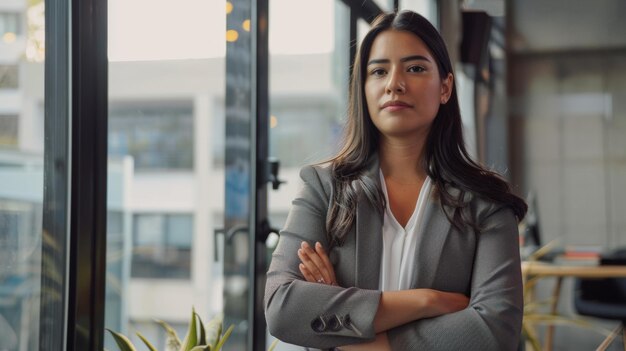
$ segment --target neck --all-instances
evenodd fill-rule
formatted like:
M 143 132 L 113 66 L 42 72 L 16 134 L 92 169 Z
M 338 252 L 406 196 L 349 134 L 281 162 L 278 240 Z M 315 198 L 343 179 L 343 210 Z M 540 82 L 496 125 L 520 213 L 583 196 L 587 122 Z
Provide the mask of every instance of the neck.
M 427 174 L 422 161 L 424 157 L 425 142 L 424 138 L 409 140 L 404 140 L 392 139 L 383 137 L 380 141 L 379 146 L 379 152 L 380 166 L 386 180 L 390 180 L 406 184 L 412 184 L 422 182 L 426 178 Z

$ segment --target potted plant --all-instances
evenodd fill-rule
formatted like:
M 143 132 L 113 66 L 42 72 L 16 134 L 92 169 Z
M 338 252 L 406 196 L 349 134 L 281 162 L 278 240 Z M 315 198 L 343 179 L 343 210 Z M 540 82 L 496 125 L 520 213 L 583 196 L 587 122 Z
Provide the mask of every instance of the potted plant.
M 223 317 L 218 315 L 205 326 L 199 316 L 192 307 L 192 313 L 187 334 L 182 342 L 173 328 L 163 321 L 156 320 L 165 330 L 167 334 L 166 351 L 219 351 L 228 339 L 235 325 L 231 325 L 222 335 Z M 137 350 L 130 340 L 123 334 L 107 329 L 112 335 L 120 350 L 121 351 L 135 351 Z M 151 351 L 158 351 L 156 347 L 149 342 L 141 333 L 137 332 L 138 336 L 148 348 Z

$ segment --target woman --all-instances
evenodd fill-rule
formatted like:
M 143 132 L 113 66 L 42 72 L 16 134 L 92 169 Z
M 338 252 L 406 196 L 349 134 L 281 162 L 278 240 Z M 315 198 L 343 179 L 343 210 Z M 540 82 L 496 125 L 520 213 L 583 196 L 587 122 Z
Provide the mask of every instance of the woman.
M 304 167 L 300 174 L 305 184 L 293 204 L 268 271 L 265 298 L 267 323 L 271 334 L 286 342 L 310 347 L 352 350 L 514 350 L 518 345 L 523 307 L 517 223 L 526 214 L 526 203 L 510 192 L 509 185 L 496 174 L 486 170 L 472 161 L 465 150 L 459 108 L 451 65 L 444 42 L 436 30 L 423 16 L 405 10 L 401 13 L 381 15 L 364 38 L 356 58 L 351 85 L 350 107 L 343 147 L 337 155 L 325 164 Z

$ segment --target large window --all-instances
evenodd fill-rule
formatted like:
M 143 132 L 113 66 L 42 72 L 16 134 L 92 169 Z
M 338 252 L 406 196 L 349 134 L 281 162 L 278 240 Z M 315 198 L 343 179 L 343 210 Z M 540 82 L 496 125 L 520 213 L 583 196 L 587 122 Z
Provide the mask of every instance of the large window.
M 191 215 L 183 214 L 136 214 L 134 218 L 132 270 L 131 274 L 132 278 L 157 278 L 190 279 L 191 252 L 193 229 L 193 219 Z

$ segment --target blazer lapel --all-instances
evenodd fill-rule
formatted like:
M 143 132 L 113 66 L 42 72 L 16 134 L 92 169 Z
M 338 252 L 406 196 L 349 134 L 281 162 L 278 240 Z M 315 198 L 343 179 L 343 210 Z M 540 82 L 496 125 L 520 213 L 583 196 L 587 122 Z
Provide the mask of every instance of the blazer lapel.
M 373 206 L 367 200 L 361 189 L 359 189 L 359 200 L 357 204 L 356 215 L 356 243 L 355 282 L 356 287 L 375 290 L 379 289 L 379 285 L 380 265 L 382 253 L 382 215 L 381 211 Z M 368 163 L 365 175 L 375 182 L 380 183 L 379 174 L 379 164 L 377 155 L 374 155 Z
M 416 251 L 418 266 L 415 272 L 411 286 L 416 288 L 425 287 L 430 287 L 434 281 L 444 245 L 449 235 L 451 224 L 442 209 L 436 193 L 436 188 L 431 190 L 430 198 L 424 210 L 422 222 L 417 237 Z

